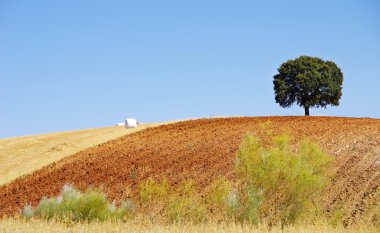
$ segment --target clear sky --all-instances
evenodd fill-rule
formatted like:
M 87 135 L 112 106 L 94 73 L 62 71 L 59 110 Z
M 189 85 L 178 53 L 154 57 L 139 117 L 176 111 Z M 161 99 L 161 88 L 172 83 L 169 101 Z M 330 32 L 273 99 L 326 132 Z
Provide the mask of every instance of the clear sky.
M 105 126 L 120 122 L 131 116 L 142 122 L 154 122 L 197 117 L 228 116 L 303 115 L 304 110 L 297 105 L 285 110 L 274 102 L 273 76 L 282 62 L 303 55 L 316 56 L 336 62 L 344 73 L 343 92 L 340 106 L 323 109 L 311 109 L 311 115 L 366 117 L 380 118 L 380 2 L 375 0 L 339 1 L 328 0 L 308 1 L 189 0 L 87 1 L 60 1 L 0 0 L 0 137 L 6 137 Z

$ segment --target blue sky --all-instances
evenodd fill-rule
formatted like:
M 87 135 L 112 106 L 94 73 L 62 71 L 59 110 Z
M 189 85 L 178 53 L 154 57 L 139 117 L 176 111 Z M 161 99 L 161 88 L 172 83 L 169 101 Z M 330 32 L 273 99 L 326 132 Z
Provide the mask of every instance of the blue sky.
M 234 0 L 144 1 L 22 1 L 0 0 L 0 137 L 6 137 L 112 125 L 128 117 L 134 117 L 143 122 L 155 122 L 196 117 L 229 116 L 303 115 L 303 109 L 296 105 L 286 110 L 274 102 L 273 76 L 282 62 L 302 55 L 317 56 L 327 60 L 333 60 L 342 70 L 344 75 L 343 92 L 340 106 L 323 109 L 311 109 L 311 115 L 366 117 L 380 118 L 380 3 L 374 0 L 352 1 L 244 1 Z

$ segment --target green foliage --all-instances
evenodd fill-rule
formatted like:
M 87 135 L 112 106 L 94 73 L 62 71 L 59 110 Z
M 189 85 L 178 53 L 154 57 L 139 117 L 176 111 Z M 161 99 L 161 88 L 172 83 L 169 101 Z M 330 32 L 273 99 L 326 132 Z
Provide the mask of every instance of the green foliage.
M 231 192 L 232 188 L 231 182 L 226 179 L 223 177 L 217 179 L 212 183 L 210 185 L 207 192 L 204 197 L 205 200 L 204 200 L 208 207 L 214 212 L 223 212 L 229 209 L 228 204 L 229 197 Z
M 327 182 L 326 171 L 331 159 L 330 157 L 323 153 L 317 145 L 307 141 L 302 142 L 297 151 L 293 152 L 288 149 L 289 137 L 285 136 L 277 137 L 273 138 L 273 148 L 265 148 L 260 144 L 259 139 L 248 134 L 244 139 L 237 153 L 236 165 L 235 167 L 238 183 L 238 189 L 237 196 L 239 200 L 238 213 L 236 216 L 237 220 L 243 220 L 254 223 L 258 221 L 274 224 L 280 223 L 285 225 L 294 223 L 304 215 L 316 211 L 315 207 L 312 202 L 317 199 L 320 192 L 325 186 Z
M 343 74 L 338 66 L 333 61 L 325 61 L 316 57 L 302 56 L 293 60 L 289 60 L 281 65 L 278 69 L 278 74 L 275 75 L 273 83 L 274 85 L 275 97 L 276 103 L 279 103 L 283 107 L 290 107 L 295 103 L 305 108 L 305 115 L 309 115 L 309 107 L 325 107 L 328 105 L 338 106 L 342 93 Z
M 327 169 L 331 161 L 330 157 L 323 153 L 317 145 L 307 140 L 303 141 L 295 151 L 289 149 L 290 138 L 286 136 L 272 137 L 272 146 L 265 147 L 261 144 L 259 139 L 250 135 L 246 135 L 241 144 L 236 157 L 235 168 L 236 182 L 232 183 L 224 178 L 215 179 L 203 194 L 198 193 L 193 181 L 185 182 L 176 189 L 171 188 L 166 181 L 156 183 L 152 178 L 140 183 L 139 191 L 141 204 L 156 219 L 159 215 L 164 221 L 173 222 L 182 222 L 186 221 L 199 222 L 209 219 L 221 221 L 230 220 L 254 224 L 265 223 L 272 225 L 280 224 L 284 225 L 293 224 L 297 221 L 316 213 L 317 211 L 315 203 L 321 191 L 327 183 Z
M 192 180 L 183 183 L 175 190 L 170 187 L 166 180 L 159 182 L 154 181 L 151 177 L 145 181 L 141 182 L 139 186 L 139 192 L 140 200 L 143 210 L 152 218 L 160 218 L 164 221 L 180 223 L 185 221 L 198 222 L 205 220 L 206 209 L 202 204 L 202 199 L 200 198 L 195 190 L 195 186 Z
M 24 207 L 21 212 L 21 215 L 27 220 L 28 220 L 33 217 L 34 213 L 33 207 L 31 205 L 28 205 L 24 206 Z
M 154 181 L 151 177 L 145 181 L 141 182 L 139 186 L 139 194 L 140 200 L 143 205 L 147 205 L 153 202 L 161 201 L 165 201 L 167 198 L 169 194 L 170 190 L 169 189 L 169 185 L 166 180 L 159 182 Z
M 174 222 L 178 223 L 183 222 L 200 222 L 205 220 L 206 210 L 205 206 L 203 205 L 201 197 L 196 193 L 195 186 L 192 180 L 185 182 L 180 186 L 176 192 L 172 193 L 168 200 L 169 200 L 168 207 L 167 215 L 170 222 Z
M 289 148 L 290 137 L 286 136 L 272 137 L 272 145 L 264 146 L 257 137 L 246 135 L 243 140 L 236 155 L 235 170 L 235 181 L 232 182 L 222 177 L 214 180 L 205 190 L 200 190 L 191 179 L 175 187 L 171 187 L 166 180 L 156 181 L 150 178 L 140 183 L 138 188 L 139 196 L 138 212 L 154 222 L 172 222 L 176 223 L 191 222 L 196 223 L 208 220 L 217 221 L 233 221 L 254 224 L 262 223 L 272 225 L 283 225 L 293 224 L 308 217 L 315 215 L 318 197 L 327 182 L 327 169 L 332 159 L 322 152 L 317 145 L 305 139 L 294 151 Z M 132 218 L 136 213 L 136 208 L 131 201 L 123 202 L 118 206 L 114 203 L 109 203 L 104 193 L 91 188 L 83 193 L 65 184 L 59 197 L 42 199 L 35 210 L 30 206 L 25 206 L 21 213 L 27 220 L 33 216 L 48 220 L 52 219 L 76 221 L 83 221 Z
M 78 191 L 69 185 L 65 185 L 63 188 L 60 196 L 56 198 L 43 198 L 34 211 L 30 205 L 23 208 L 22 215 L 27 218 L 33 217 L 32 216 L 48 220 L 53 219 L 61 220 L 80 221 L 86 220 L 87 221 L 97 220 L 102 221 L 108 219 L 121 219 L 132 213 L 128 205 L 124 203 L 118 208 L 114 203 L 109 204 L 104 193 L 96 190 L 90 189 L 83 193 Z
M 41 200 L 35 211 L 35 216 L 45 219 L 49 220 L 55 216 L 57 212 L 58 215 L 58 200 L 54 198 L 51 198 L 47 199 L 45 198 Z

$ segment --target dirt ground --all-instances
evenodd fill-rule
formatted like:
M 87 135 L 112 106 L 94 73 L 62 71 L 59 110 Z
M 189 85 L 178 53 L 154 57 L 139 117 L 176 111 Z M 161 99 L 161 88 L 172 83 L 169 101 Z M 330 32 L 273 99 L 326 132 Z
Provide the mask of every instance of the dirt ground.
M 351 223 L 361 219 L 370 218 L 379 199 L 380 171 L 380 120 L 364 118 L 302 117 L 244 117 L 240 118 L 223 118 L 192 120 L 160 126 L 133 133 L 85 150 L 56 162 L 33 173 L 19 178 L 10 183 L 0 187 L 0 216 L 16 214 L 25 204 L 36 205 L 42 197 L 56 196 L 64 184 L 68 183 L 80 188 L 91 186 L 101 186 L 111 199 L 119 200 L 136 196 L 137 185 L 140 181 L 150 177 L 161 179 L 166 178 L 173 186 L 191 178 L 196 181 L 201 191 L 216 177 L 223 176 L 233 179 L 233 166 L 235 155 L 242 138 L 246 133 L 250 133 L 263 136 L 269 129 L 274 134 L 288 133 L 296 144 L 303 139 L 308 138 L 320 144 L 325 151 L 336 158 L 332 173 L 333 179 L 323 196 L 324 204 L 321 209 L 328 215 L 334 216 L 338 214 L 342 215 L 345 223 Z

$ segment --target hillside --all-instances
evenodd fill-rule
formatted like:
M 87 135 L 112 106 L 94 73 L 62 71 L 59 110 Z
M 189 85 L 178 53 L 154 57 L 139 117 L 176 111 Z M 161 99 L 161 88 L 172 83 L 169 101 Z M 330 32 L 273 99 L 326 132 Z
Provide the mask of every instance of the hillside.
M 346 223 L 350 223 L 362 218 L 370 218 L 375 204 L 379 203 L 380 169 L 380 120 L 360 118 L 304 117 L 246 117 L 238 118 L 203 119 L 180 122 L 151 128 L 118 138 L 94 147 L 86 149 L 43 168 L 31 174 L 17 179 L 9 184 L 0 187 L 0 216 L 15 214 L 21 207 L 28 203 L 35 205 L 44 196 L 56 196 L 64 184 L 69 183 L 81 188 L 89 186 L 101 186 L 111 199 L 124 199 L 128 197 L 135 197 L 138 182 L 149 177 L 154 177 L 158 179 L 167 178 L 171 184 L 176 185 L 187 179 L 193 179 L 198 183 L 201 190 L 209 184 L 214 177 L 225 176 L 232 179 L 235 153 L 244 134 L 249 133 L 257 134 L 264 136 L 268 130 L 275 134 L 287 133 L 291 136 L 295 144 L 305 137 L 319 143 L 326 152 L 335 157 L 332 182 L 323 195 L 324 205 L 321 209 L 328 215 L 335 215 L 337 210 L 343 215 Z
M 7 183 L 22 175 L 28 174 L 43 167 L 59 160 L 65 157 L 76 153 L 89 147 L 97 145 L 108 141 L 149 127 L 159 125 L 157 124 L 144 124 L 137 127 L 138 128 L 126 129 L 123 127 L 107 127 L 73 131 L 18 137 L 0 139 L 0 185 Z

